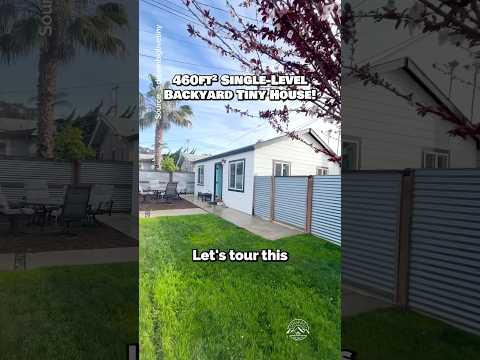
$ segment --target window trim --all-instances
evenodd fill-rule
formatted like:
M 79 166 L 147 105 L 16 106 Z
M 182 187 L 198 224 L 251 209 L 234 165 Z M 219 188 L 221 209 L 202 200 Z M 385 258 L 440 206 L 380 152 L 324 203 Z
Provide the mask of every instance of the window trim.
M 328 176 L 328 172 L 329 168 L 324 166 L 317 166 L 316 169 L 317 176 Z M 326 171 L 326 174 L 318 174 L 318 170 Z
M 343 144 L 344 142 L 357 144 L 356 164 L 356 168 L 344 170 L 343 168 L 340 170 L 345 171 L 353 171 L 360 170 L 361 168 L 361 155 L 362 143 L 361 139 L 362 138 L 345 135 L 343 135 L 341 140 L 341 144 L 342 152 L 341 156 L 343 156 Z
M 443 169 L 438 167 L 438 155 L 443 155 L 447 157 L 447 167 L 445 168 L 450 168 L 450 164 L 451 160 L 450 156 L 450 152 L 449 150 L 434 148 L 423 148 L 422 151 L 422 168 L 427 169 L 432 169 L 432 168 L 427 168 L 425 167 L 426 163 L 426 156 L 427 154 L 431 154 L 435 155 L 435 163 L 436 167 L 433 168 L 434 169 Z
M 291 176 L 291 163 L 290 161 L 278 160 L 272 160 L 272 176 L 278 176 L 276 175 L 275 174 L 275 165 L 278 164 L 282 164 L 282 174 L 283 172 L 283 164 L 287 164 L 288 166 L 288 175 L 285 176 Z M 280 177 L 284 177 L 284 175 L 280 175 Z
M 247 159 L 244 158 L 240 159 L 230 160 L 228 163 L 228 185 L 227 189 L 228 191 L 239 192 L 245 192 L 245 175 L 246 171 L 245 166 L 246 160 Z M 230 186 L 231 172 L 231 164 L 234 163 L 238 163 L 241 162 L 243 163 L 242 189 L 231 188 Z M 236 165 L 235 168 L 235 185 L 236 183 L 236 178 L 237 174 L 236 173 Z
M 204 164 L 202 165 L 198 165 L 197 168 L 197 181 L 197 185 L 202 186 L 206 185 L 205 184 L 205 166 Z M 202 170 L 202 182 L 200 182 L 200 167 Z

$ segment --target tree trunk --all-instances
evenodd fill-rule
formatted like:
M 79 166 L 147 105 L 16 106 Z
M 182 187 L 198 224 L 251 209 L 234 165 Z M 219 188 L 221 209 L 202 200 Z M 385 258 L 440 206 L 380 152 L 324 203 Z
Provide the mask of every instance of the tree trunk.
M 56 88 L 57 71 L 60 61 L 63 34 L 64 26 L 64 21 L 61 10 L 62 2 L 54 1 L 52 8 L 52 20 L 51 31 L 44 36 L 40 50 L 38 68 L 37 100 L 38 114 L 38 132 L 37 155 L 43 158 L 54 158 L 54 145 L 56 128 L 55 119 L 54 107 Z
M 162 124 L 159 122 L 157 122 L 155 128 L 155 170 L 159 170 L 161 166 L 162 156 L 163 136 L 163 129 L 164 131 Z

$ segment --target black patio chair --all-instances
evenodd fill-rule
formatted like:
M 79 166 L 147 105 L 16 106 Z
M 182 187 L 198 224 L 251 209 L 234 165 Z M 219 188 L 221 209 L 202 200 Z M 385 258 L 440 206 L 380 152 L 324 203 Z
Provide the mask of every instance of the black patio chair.
M 112 213 L 113 203 L 112 196 L 113 198 L 114 186 L 112 185 L 96 184 L 91 187 L 88 207 L 87 211 L 88 217 L 91 222 L 97 224 L 96 215 L 108 214 L 110 217 Z
M 65 196 L 65 200 L 62 209 L 62 213 L 61 217 L 63 225 L 63 234 L 72 235 L 76 235 L 71 232 L 70 224 L 74 222 L 83 222 L 87 218 L 88 212 L 88 207 L 90 195 L 90 186 L 68 186 Z
M 180 199 L 180 196 L 177 190 L 177 187 L 178 183 L 176 182 L 169 182 L 166 187 L 164 197 L 165 200 L 171 200 Z

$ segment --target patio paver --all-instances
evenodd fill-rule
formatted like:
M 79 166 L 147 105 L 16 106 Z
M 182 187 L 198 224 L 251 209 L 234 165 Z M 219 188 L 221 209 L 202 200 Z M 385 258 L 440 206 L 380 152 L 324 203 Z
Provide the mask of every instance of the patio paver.
M 133 262 L 138 262 L 138 247 L 124 247 L 122 248 L 96 249 L 74 250 L 50 252 L 26 253 L 25 269 L 31 269 L 43 267 L 58 266 L 82 265 L 114 263 Z
M 182 209 L 160 210 L 154 210 L 150 211 L 150 217 L 172 216 L 176 216 L 191 215 L 205 214 L 207 213 L 206 211 L 201 209 L 201 208 L 196 207 L 194 208 Z M 139 217 L 144 218 L 145 216 L 145 211 L 140 211 L 139 213 Z
M 266 239 L 275 240 L 285 237 L 297 235 L 304 233 L 299 230 L 283 225 L 264 220 L 258 217 L 247 214 L 230 208 L 217 205 L 210 205 L 206 202 L 202 202 L 198 200 L 193 196 L 187 196 L 185 199 L 200 207 L 206 211 L 214 214 L 232 223 Z
M 111 216 L 107 215 L 97 215 L 97 220 L 102 223 L 134 239 L 138 240 L 138 218 L 135 217 L 129 214 L 123 213 L 118 213 L 116 214 L 112 214 Z

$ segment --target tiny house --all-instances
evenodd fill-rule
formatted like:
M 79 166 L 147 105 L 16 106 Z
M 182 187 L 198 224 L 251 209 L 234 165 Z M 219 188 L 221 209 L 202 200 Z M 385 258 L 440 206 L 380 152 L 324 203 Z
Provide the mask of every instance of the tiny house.
M 320 152 L 315 152 L 314 148 L 322 147 L 332 151 L 313 129 L 303 130 L 298 134 L 305 142 L 294 140 L 287 136 L 281 136 L 265 141 L 260 141 L 255 144 L 208 157 L 194 162 L 195 177 L 195 196 L 199 193 L 207 193 L 212 195 L 212 199 L 218 202 L 223 202 L 226 206 L 249 214 L 253 213 L 254 180 L 255 176 L 297 176 L 320 175 L 340 175 L 340 168 L 338 163 L 331 161 L 328 156 Z

